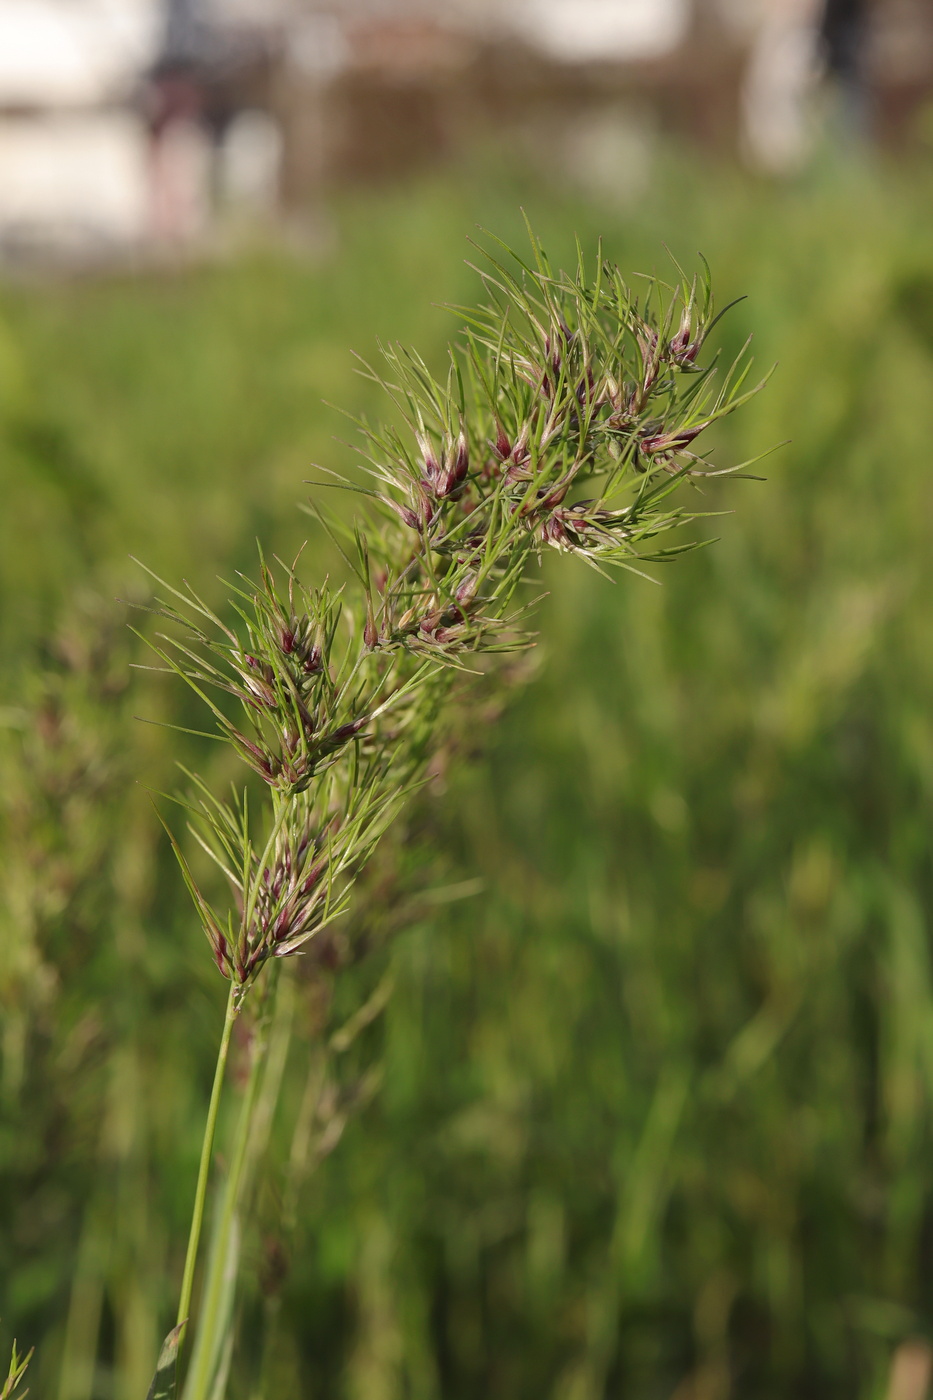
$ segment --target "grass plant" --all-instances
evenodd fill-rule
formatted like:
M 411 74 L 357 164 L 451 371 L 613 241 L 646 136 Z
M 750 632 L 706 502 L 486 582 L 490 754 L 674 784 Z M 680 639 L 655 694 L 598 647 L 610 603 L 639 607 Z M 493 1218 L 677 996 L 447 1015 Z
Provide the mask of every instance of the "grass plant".
M 658 538 L 697 519 L 671 500 L 677 488 L 741 468 L 714 468 L 698 439 L 757 391 L 745 387 L 751 365 L 744 349 L 723 373 L 706 342 L 716 322 L 708 274 L 670 289 L 651 278 L 637 295 L 600 251 L 589 275 L 581 248 L 573 274 L 554 271 L 534 234 L 529 264 L 504 247 L 505 262 L 487 250 L 481 277 L 490 302 L 465 316 L 462 345 L 450 350 L 447 377 L 439 381 L 416 352 L 383 346 L 381 371 L 365 370 L 389 394 L 403 427 L 364 431 L 367 486 L 336 479 L 371 502 L 370 519 L 349 522 L 315 504 L 312 511 L 347 564 L 349 584 L 306 586 L 294 566 L 273 568 L 260 557 L 260 583 L 235 587 L 229 624 L 193 590 L 168 587 L 157 613 L 174 627 L 150 643 L 167 670 L 182 677 L 207 707 L 220 736 L 264 787 L 258 817 L 251 809 L 249 785 L 234 785 L 232 799 L 221 798 L 194 774 L 189 830 L 226 880 L 233 901 L 224 912 L 205 896 L 177 839 L 168 831 L 215 962 L 230 985 L 204 1136 L 176 1325 L 165 1344 L 159 1372 L 169 1369 L 188 1327 L 222 1085 L 234 1026 L 267 963 L 299 953 L 346 912 L 355 882 L 391 820 L 426 775 L 455 682 L 481 674 L 481 662 L 532 645 L 520 591 L 532 562 L 548 547 L 604 570 L 664 562 L 692 547 L 689 542 L 658 545 Z M 238 1198 L 261 1062 L 257 1037 L 234 1158 L 216 1228 L 215 1256 L 202 1306 L 201 1329 L 212 1339 L 197 1350 L 183 1395 L 192 1400 L 224 1394 L 233 1342 L 229 1298 L 235 1283 Z
M 24 1356 L 18 1352 L 16 1343 L 14 1340 L 10 1363 L 7 1377 L 0 1392 L 0 1400 L 24 1400 L 28 1392 L 20 1388 L 32 1356 L 32 1350 Z

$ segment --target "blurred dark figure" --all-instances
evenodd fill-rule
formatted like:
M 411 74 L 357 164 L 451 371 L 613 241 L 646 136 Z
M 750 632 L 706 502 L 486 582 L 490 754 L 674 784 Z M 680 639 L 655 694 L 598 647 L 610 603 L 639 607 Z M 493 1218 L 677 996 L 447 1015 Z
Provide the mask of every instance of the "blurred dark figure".
M 211 34 L 199 17 L 199 0 L 165 0 L 165 25 L 159 54 L 149 76 L 145 106 L 151 132 L 156 139 L 173 120 L 198 120 L 204 111 L 206 82 L 212 56 Z
M 199 0 L 164 0 L 164 28 L 159 54 L 145 81 L 141 103 L 149 135 L 151 220 L 153 233 L 161 242 L 179 242 L 192 235 L 199 220 L 200 177 L 196 167 L 196 144 L 206 106 L 206 81 L 210 58 L 210 40 L 198 16 Z
M 827 74 L 839 92 L 843 134 L 858 139 L 868 135 L 869 121 L 869 99 L 865 59 L 868 33 L 868 5 L 865 0 L 824 0 L 819 32 L 820 47 Z
M 244 110 L 268 111 L 275 44 L 268 31 L 219 24 L 204 13 L 203 0 L 163 0 L 164 26 L 159 54 L 144 84 L 142 106 L 149 133 L 152 231 L 164 243 L 182 243 L 203 231 L 217 197 L 218 156 L 231 124 Z

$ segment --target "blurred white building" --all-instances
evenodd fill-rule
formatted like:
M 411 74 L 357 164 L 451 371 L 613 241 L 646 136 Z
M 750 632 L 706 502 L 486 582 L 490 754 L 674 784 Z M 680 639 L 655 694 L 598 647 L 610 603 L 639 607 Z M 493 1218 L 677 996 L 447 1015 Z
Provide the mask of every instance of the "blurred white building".
M 103 257 L 161 236 L 188 237 L 204 228 L 209 190 L 225 181 L 233 197 L 267 204 L 276 197 L 277 135 L 267 111 L 247 110 L 243 123 L 225 118 L 211 145 L 200 120 L 171 119 L 147 131 L 140 110 L 141 81 L 162 54 L 184 62 L 186 51 L 195 56 L 205 36 L 275 34 L 287 65 L 313 84 L 328 81 L 353 64 L 353 47 L 345 36 L 356 27 L 414 17 L 452 32 L 518 35 L 558 62 L 578 63 L 648 58 L 679 42 L 686 20 L 688 0 L 396 0 L 0 0 L 0 253 L 39 252 L 72 258 Z M 165 85 L 169 104 L 180 98 Z
M 144 144 L 138 123 L 127 109 L 127 102 L 158 41 L 158 11 L 153 0 L 0 0 L 0 247 L 13 248 L 37 245 L 69 252 L 108 247 L 144 236 L 147 200 Z
M 454 152 L 475 136 L 545 150 L 546 158 L 608 188 L 636 192 L 651 155 L 643 134 L 656 128 L 720 150 L 730 147 L 770 171 L 792 170 L 809 152 L 812 99 L 822 71 L 817 29 L 827 0 L 0 0 L 0 254 L 41 250 L 70 257 L 101 256 L 162 241 L 182 245 L 206 230 L 216 209 L 297 214 L 328 183 L 399 173 Z M 871 0 L 872 52 L 866 67 L 895 140 L 933 88 L 933 0 Z
M 120 97 L 149 58 L 157 41 L 159 14 L 155 0 L 21 0 L 0 0 L 0 103 L 5 107 L 47 105 L 78 107 Z
M 162 0 L 0 0 L 0 255 L 38 254 L 81 260 L 104 258 L 145 245 L 158 233 L 161 207 L 168 201 L 177 230 L 194 233 L 204 224 L 209 182 L 207 140 L 194 123 L 173 130 L 157 160 L 141 109 L 142 84 L 163 51 L 169 13 L 184 8 Z M 253 123 L 246 122 L 241 137 L 226 154 L 231 183 L 246 198 L 270 199 L 268 170 L 256 175 L 256 160 L 270 164 L 270 137 Z M 266 26 L 281 20 L 282 8 L 272 0 L 206 0 L 196 8 L 208 27 L 244 29 Z
M 516 0 L 511 6 L 510 24 L 555 56 L 566 62 L 635 61 L 656 57 L 673 49 L 682 41 L 690 19 L 690 7 L 686 0 Z

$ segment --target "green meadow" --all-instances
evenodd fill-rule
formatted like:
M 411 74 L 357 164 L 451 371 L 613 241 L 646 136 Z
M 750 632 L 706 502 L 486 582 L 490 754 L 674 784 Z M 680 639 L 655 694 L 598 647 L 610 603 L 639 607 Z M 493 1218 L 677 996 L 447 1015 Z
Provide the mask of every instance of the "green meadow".
M 313 257 L 261 247 L 211 266 L 109 277 L 8 281 L 0 289 L 0 1345 L 36 1345 L 28 1383 L 36 1400 L 143 1400 L 176 1301 L 224 991 L 148 794 L 176 788 L 178 759 L 225 778 L 225 759 L 206 741 L 145 720 L 198 729 L 204 721 L 177 681 L 134 667 L 151 659 L 128 625 L 151 632 L 149 569 L 222 599 L 222 579 L 255 571 L 256 545 L 324 573 L 338 562 L 300 505 L 325 467 L 354 471 L 353 427 L 331 405 L 375 418 L 386 408 L 354 365 L 381 339 L 412 343 L 436 366 L 458 325 L 441 304 L 476 301 L 469 237 L 479 223 L 519 247 L 523 206 L 556 264 L 603 244 L 629 277 L 710 263 L 718 304 L 745 297 L 720 324 L 726 358 L 751 334 L 757 370 L 776 370 L 759 396 L 716 430 L 717 458 L 732 464 L 776 448 L 743 479 L 713 481 L 695 501 L 709 547 L 610 583 L 568 560 L 538 613 L 538 661 L 503 711 L 483 715 L 377 866 L 357 935 L 374 950 L 335 987 L 323 956 L 294 960 L 276 1108 L 254 1150 L 252 1208 L 243 1232 L 230 1400 L 881 1400 L 897 1345 L 933 1333 L 933 296 L 928 169 L 824 166 L 781 186 L 669 155 L 638 203 L 598 200 L 483 165 L 334 201 L 332 244 Z M 324 1038 L 375 987 L 372 1022 L 323 1064 Z M 219 1151 L 234 1129 L 238 1047 Z

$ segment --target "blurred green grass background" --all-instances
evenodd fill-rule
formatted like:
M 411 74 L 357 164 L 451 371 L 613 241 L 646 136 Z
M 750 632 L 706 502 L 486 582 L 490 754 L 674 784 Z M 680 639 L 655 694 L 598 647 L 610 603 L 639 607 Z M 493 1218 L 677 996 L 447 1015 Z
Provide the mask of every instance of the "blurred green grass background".
M 321 399 L 375 415 L 382 406 L 351 360 L 381 336 L 415 343 L 435 363 L 456 326 L 436 304 L 476 298 L 463 240 L 479 222 L 518 246 L 523 204 L 555 262 L 597 239 L 629 275 L 709 258 L 720 303 L 746 295 L 723 326 L 727 351 L 753 332 L 757 365 L 779 367 L 765 392 L 720 430 L 722 454 L 737 461 L 790 438 L 753 483 L 728 481 L 707 493 L 715 544 L 658 573 L 662 587 L 626 576 L 615 586 L 561 561 L 547 568 L 540 673 L 417 817 L 427 879 L 484 881 L 482 895 L 424 908 L 393 948 L 397 992 L 365 1048 L 383 1083 L 301 1191 L 296 1230 L 279 1240 L 282 1173 L 314 1036 L 313 994 L 305 998 L 246 1262 L 232 1400 L 254 1400 L 261 1314 L 274 1294 L 280 1325 L 272 1400 L 471 1400 L 881 1396 L 894 1346 L 933 1331 L 933 1011 L 930 826 L 933 785 L 933 475 L 933 250 L 925 217 L 933 180 L 925 169 L 822 168 L 784 187 L 668 157 L 638 202 L 602 203 L 485 165 L 341 201 L 334 250 L 315 262 L 272 250 L 172 275 L 12 285 L 0 289 L 0 599 L 3 891 L 0 900 L 0 1339 L 38 1344 L 31 1385 L 41 1400 L 138 1400 L 174 1306 L 223 992 L 142 786 L 171 787 L 175 740 L 133 715 L 193 720 L 176 689 L 129 667 L 139 656 L 116 596 L 146 601 L 147 581 L 127 556 L 221 596 L 214 576 L 253 566 L 255 538 L 284 555 L 299 545 L 309 524 L 296 508 L 316 463 L 352 467 L 345 424 Z M 328 560 L 313 541 L 308 571 Z

